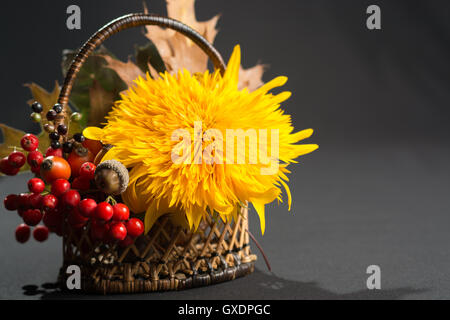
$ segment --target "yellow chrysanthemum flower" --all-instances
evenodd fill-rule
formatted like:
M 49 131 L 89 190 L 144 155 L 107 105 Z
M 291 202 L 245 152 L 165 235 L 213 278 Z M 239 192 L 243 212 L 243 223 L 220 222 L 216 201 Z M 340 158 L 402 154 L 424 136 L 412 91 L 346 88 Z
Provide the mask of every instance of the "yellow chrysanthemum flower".
M 175 222 L 190 228 L 197 228 L 203 216 L 207 214 L 218 214 L 223 220 L 230 220 L 238 215 L 238 207 L 251 201 L 259 216 L 263 234 L 265 227 L 264 205 L 277 199 L 282 202 L 280 186 L 285 186 L 290 209 L 291 197 L 287 183 L 287 166 L 299 156 L 314 151 L 318 146 L 314 144 L 299 145 L 295 143 L 311 136 L 313 130 L 309 129 L 294 133 L 291 118 L 280 109 L 280 103 L 289 98 L 291 92 L 284 92 L 274 95 L 267 92 L 276 87 L 280 87 L 287 81 L 287 77 L 277 77 L 251 93 L 246 89 L 238 90 L 238 83 L 240 60 L 240 46 L 235 46 L 223 78 L 218 71 L 192 75 L 184 69 L 175 75 L 161 74 L 161 78 L 153 79 L 148 75 L 135 81 L 136 85 L 123 94 L 107 117 L 107 125 L 102 129 L 90 127 L 83 132 L 85 136 L 114 146 L 103 159 L 117 159 L 130 169 L 130 180 L 128 188 L 121 196 L 133 212 L 146 212 L 145 225 L 147 232 L 161 214 L 171 213 Z M 230 132 L 243 132 L 244 150 L 234 136 L 230 146 L 234 149 L 229 149 Z M 211 156 L 215 161 L 197 161 L 202 154 Z M 258 153 L 250 152 L 250 145 L 257 141 Z M 174 161 L 174 153 L 183 161 Z M 173 134 L 187 131 L 187 136 Z

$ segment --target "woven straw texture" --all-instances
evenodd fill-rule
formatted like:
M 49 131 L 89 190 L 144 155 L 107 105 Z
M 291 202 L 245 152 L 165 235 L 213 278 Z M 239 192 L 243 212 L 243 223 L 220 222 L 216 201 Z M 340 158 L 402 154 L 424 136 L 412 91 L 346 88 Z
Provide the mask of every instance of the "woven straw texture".
M 208 215 L 196 232 L 186 231 L 179 227 L 175 227 L 170 221 L 169 216 L 163 216 L 155 224 L 148 234 L 138 237 L 133 244 L 123 248 L 114 243 L 93 242 L 89 234 L 89 224 L 82 229 L 73 229 L 66 222 L 65 227 L 63 247 L 64 264 L 60 273 L 60 279 L 64 287 L 66 280 L 66 268 L 70 265 L 78 265 L 81 269 L 82 282 L 81 289 L 86 292 L 91 292 L 107 294 L 112 293 L 130 293 L 156 291 L 177 290 L 213 284 L 234 279 L 248 274 L 254 271 L 254 262 L 257 256 L 252 254 L 249 247 L 248 222 L 248 208 L 241 208 L 241 213 L 236 221 L 232 223 L 225 223 L 220 219 L 215 220 Z

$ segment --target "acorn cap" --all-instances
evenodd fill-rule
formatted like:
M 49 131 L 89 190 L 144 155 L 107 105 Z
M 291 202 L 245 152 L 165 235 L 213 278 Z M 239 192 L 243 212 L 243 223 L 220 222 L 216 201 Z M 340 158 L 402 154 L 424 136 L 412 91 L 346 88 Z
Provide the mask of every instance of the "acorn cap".
M 129 176 L 128 171 L 124 165 L 120 162 L 116 160 L 107 160 L 97 165 L 95 172 L 95 182 L 98 188 L 107 194 L 118 195 L 125 191 L 128 185 L 129 181 Z

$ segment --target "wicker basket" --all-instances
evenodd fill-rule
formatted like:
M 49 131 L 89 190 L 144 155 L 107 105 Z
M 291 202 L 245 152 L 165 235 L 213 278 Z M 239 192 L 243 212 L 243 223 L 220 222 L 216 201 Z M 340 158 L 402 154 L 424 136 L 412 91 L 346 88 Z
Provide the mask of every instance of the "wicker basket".
M 94 243 L 89 236 L 89 224 L 81 229 L 74 230 L 66 221 L 63 228 L 63 255 L 64 261 L 60 273 L 61 284 L 65 287 L 66 269 L 69 265 L 77 265 L 81 268 L 82 284 L 81 289 L 86 292 L 107 293 L 126 293 L 185 289 L 227 281 L 253 272 L 256 256 L 251 253 L 249 245 L 248 214 L 247 208 L 242 207 L 237 219 L 232 223 L 225 223 L 220 219 L 214 219 L 208 215 L 201 223 L 196 232 L 184 230 L 171 224 L 170 215 L 165 215 L 158 220 L 147 235 L 140 236 L 128 247 L 122 248 L 116 243 Z M 126 15 L 111 22 L 95 33 L 82 47 L 73 61 L 66 76 L 58 102 L 67 105 L 72 86 L 78 72 L 90 53 L 111 35 L 128 28 L 146 25 L 157 25 L 173 29 L 188 37 L 208 55 L 215 67 L 224 73 L 225 65 L 220 55 L 212 45 L 194 30 L 178 21 L 160 16 L 139 13 Z M 64 122 L 64 112 L 54 122 Z

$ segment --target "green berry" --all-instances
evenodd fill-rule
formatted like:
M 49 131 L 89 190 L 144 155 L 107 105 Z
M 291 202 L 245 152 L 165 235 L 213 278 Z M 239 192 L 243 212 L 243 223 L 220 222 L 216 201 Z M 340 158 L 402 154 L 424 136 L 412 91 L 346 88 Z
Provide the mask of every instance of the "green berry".
M 33 112 L 33 114 L 32 112 L 30 116 L 32 120 L 33 121 L 39 123 L 41 120 L 41 115 L 39 113 Z
M 82 115 L 80 113 L 76 112 L 74 112 L 73 114 L 72 112 L 70 119 L 75 122 L 79 122 L 82 118 Z

